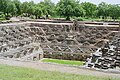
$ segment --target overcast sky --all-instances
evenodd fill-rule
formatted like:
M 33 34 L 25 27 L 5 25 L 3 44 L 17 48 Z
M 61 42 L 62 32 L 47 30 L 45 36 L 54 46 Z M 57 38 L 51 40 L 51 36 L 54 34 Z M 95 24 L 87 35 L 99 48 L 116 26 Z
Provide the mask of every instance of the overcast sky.
M 86 2 L 84 1 L 89 2 L 91 2 L 97 4 L 101 3 L 102 2 L 106 2 L 112 4 L 120 4 L 120 0 L 79 0 L 82 2 Z M 35 1 L 33 2 L 37 3 L 41 1 L 43 0 L 20 0 L 21 2 L 28 1 Z M 51 0 L 56 3 L 60 0 Z

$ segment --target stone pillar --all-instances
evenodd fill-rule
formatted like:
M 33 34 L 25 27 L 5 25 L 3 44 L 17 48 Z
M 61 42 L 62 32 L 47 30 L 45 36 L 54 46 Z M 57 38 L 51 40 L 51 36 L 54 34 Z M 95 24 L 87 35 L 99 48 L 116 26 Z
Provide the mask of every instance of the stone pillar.
M 118 37 L 120 34 L 120 22 L 119 20 L 119 24 L 118 33 Z
M 79 25 L 77 20 L 74 20 L 73 23 L 73 31 L 78 31 L 79 27 L 78 29 Z
M 120 20 L 119 22 L 119 34 L 120 32 Z

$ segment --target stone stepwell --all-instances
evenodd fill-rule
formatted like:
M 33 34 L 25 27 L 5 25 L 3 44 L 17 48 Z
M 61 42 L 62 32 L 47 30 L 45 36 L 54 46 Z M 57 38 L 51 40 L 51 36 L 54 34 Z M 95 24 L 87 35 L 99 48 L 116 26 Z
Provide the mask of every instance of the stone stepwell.
M 73 22 L 75 23 L 60 23 L 42 22 L 29 22 L 28 21 L 24 22 L 14 23 L 0 24 L 0 57 L 7 58 L 11 58 L 27 60 L 38 60 L 44 57 L 47 58 L 65 59 L 72 60 L 85 60 L 91 55 L 89 54 L 98 50 L 96 49 L 103 47 L 104 45 L 104 44 L 113 39 L 113 37 L 117 34 L 118 30 L 118 27 L 116 27 L 109 25 L 91 25 L 79 23 L 76 21 Z
M 120 33 L 118 33 L 114 38 L 114 39 L 104 45 L 104 47 L 100 48 L 95 52 L 92 54 L 91 53 L 91 57 L 87 59 L 86 66 L 86 67 L 98 69 L 119 69 L 120 71 Z

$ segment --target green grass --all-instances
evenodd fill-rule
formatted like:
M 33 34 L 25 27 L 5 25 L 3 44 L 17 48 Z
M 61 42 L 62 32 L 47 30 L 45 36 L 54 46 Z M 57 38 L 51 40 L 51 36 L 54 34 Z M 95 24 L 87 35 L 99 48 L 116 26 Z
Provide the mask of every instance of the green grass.
M 0 22 L 1 21 L 5 20 L 5 18 L 0 18 Z
M 83 65 L 83 62 L 81 61 L 77 61 L 65 60 L 53 59 L 43 59 L 42 62 L 47 62 L 60 64 L 69 65 L 74 65 L 79 66 Z
M 120 80 L 120 79 L 115 78 L 99 77 L 88 76 L 82 75 L 68 74 L 66 73 L 52 72 L 37 70 L 29 68 L 15 67 L 3 65 L 0 65 L 0 80 Z

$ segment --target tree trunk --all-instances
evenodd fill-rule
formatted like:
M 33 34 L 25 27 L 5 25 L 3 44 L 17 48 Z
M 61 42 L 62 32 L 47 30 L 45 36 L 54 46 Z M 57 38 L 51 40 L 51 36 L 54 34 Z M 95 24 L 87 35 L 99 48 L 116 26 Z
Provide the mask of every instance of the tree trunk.
M 37 14 L 36 16 L 35 14 L 36 18 L 37 20 L 38 18 Z
M 67 16 L 66 20 L 70 20 L 70 16 Z

